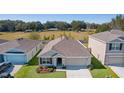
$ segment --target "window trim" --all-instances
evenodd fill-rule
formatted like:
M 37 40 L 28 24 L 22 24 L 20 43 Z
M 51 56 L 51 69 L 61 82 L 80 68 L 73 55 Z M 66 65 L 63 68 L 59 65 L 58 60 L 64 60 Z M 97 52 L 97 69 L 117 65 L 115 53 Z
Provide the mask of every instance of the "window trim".
M 122 49 L 123 43 L 117 43 L 119 42 L 115 43 L 109 43 L 109 51 L 121 51 Z M 119 47 L 118 48 L 118 46 L 119 46 Z
M 41 64 L 48 65 L 46 64 L 51 64 L 52 66 L 52 58 L 41 58 Z

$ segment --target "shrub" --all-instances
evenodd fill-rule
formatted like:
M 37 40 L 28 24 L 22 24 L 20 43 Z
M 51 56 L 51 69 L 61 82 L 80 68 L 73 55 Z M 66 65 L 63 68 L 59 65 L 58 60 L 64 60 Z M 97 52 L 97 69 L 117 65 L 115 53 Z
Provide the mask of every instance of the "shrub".
M 54 72 L 56 70 L 53 68 L 49 68 L 49 72 Z
M 88 65 L 87 68 L 91 70 L 95 69 L 93 68 L 95 67 L 91 64 L 92 65 Z
M 52 68 L 56 69 L 56 67 L 54 66 L 47 66 L 48 68 Z
M 46 40 L 50 40 L 50 36 L 44 36 L 43 39 Z
M 32 32 L 31 34 L 30 32 L 29 38 L 35 40 L 39 40 L 40 39 L 40 35 L 38 33 L 34 32 Z
M 51 40 L 54 40 L 55 39 L 55 35 L 53 34 L 51 38 Z
M 66 69 L 66 66 L 63 66 L 62 69 Z

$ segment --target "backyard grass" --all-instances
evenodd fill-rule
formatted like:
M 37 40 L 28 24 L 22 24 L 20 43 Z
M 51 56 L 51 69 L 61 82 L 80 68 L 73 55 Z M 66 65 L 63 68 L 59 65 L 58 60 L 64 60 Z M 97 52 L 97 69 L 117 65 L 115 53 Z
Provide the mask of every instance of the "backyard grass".
M 66 78 L 66 72 L 64 71 L 59 71 L 48 73 L 40 74 L 36 72 L 36 70 L 38 67 L 38 60 L 37 55 L 38 55 L 40 51 L 38 51 L 38 52 L 28 63 L 28 64 L 23 66 L 14 76 L 16 78 Z
M 47 38 L 48 36 L 52 37 L 54 34 L 55 38 L 59 37 L 64 34 L 68 35 L 66 36 L 71 36 L 73 38 L 77 40 L 84 40 L 88 39 L 88 35 L 92 34 L 95 32 L 93 31 L 85 32 L 81 32 L 67 31 L 47 31 L 43 32 L 36 32 L 40 34 L 40 39 L 43 40 L 45 35 Z M 13 40 L 19 38 L 29 38 L 29 36 L 31 32 L 0 32 L 0 39 Z
M 93 56 L 91 64 L 93 65 L 93 69 L 91 70 L 90 71 L 94 79 L 95 78 L 104 78 L 108 77 L 115 78 L 119 78 L 109 67 L 102 65 L 100 61 L 99 61 L 94 57 Z

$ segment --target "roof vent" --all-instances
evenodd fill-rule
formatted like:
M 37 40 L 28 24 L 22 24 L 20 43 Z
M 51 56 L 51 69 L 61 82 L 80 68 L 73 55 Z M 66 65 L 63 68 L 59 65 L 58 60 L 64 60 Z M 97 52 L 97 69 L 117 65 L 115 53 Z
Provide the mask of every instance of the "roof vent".
M 19 38 L 16 40 L 23 40 L 23 38 Z

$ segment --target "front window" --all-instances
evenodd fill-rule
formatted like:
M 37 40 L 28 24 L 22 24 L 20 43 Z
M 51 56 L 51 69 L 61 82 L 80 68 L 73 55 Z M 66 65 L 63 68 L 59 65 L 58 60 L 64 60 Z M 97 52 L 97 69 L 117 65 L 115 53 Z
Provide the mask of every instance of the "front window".
M 41 64 L 52 64 L 52 58 L 41 58 Z
M 122 44 L 120 43 L 110 43 L 109 46 L 109 50 L 121 50 L 122 48 Z

